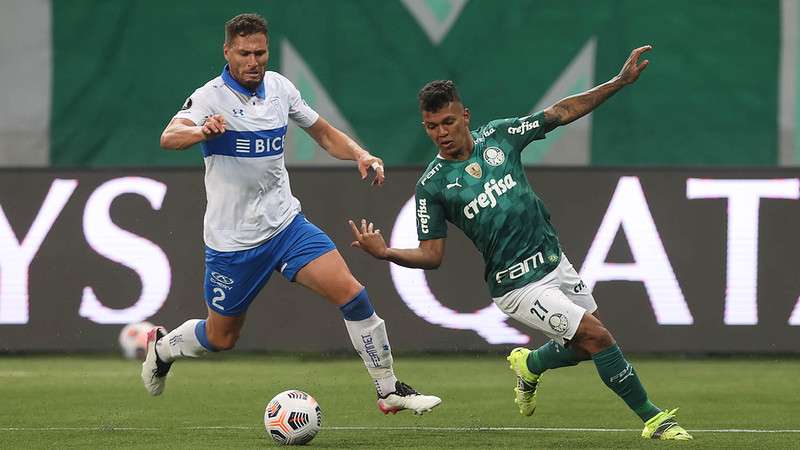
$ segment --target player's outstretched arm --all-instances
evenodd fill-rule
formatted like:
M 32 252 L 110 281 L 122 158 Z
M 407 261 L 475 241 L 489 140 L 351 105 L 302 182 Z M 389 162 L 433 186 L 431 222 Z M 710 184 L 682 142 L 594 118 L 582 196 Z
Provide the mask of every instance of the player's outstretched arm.
M 610 80 L 587 91 L 563 99 L 544 110 L 545 123 L 543 128 L 547 132 L 559 126 L 570 123 L 589 113 L 623 87 L 636 81 L 641 73 L 649 64 L 649 60 L 644 60 L 639 64 L 639 58 L 643 53 L 652 49 L 651 45 L 646 45 L 633 50 L 621 69 L 619 74 Z
M 173 118 L 162 133 L 160 140 L 160 146 L 165 149 L 182 150 L 190 147 L 195 144 L 218 136 L 225 132 L 226 126 L 224 117 L 220 115 L 211 115 L 200 127 L 190 120 L 183 118 Z
M 332 156 L 338 159 L 345 160 L 352 160 L 357 162 L 359 171 L 362 179 L 366 179 L 370 169 L 375 171 L 375 177 L 372 182 L 373 185 L 382 185 L 385 179 L 383 161 L 379 158 L 374 156 L 357 144 L 354 140 L 344 133 L 333 126 L 323 118 L 319 116 L 318 120 L 310 127 L 304 129 L 314 140 Z
M 349 222 L 355 238 L 351 245 L 361 249 L 378 259 L 385 260 L 407 267 L 425 269 L 435 269 L 439 267 L 444 256 L 445 238 L 420 241 L 419 248 L 399 249 L 387 247 L 386 243 L 379 230 L 374 229 L 374 224 L 362 218 L 360 230 L 351 219 Z

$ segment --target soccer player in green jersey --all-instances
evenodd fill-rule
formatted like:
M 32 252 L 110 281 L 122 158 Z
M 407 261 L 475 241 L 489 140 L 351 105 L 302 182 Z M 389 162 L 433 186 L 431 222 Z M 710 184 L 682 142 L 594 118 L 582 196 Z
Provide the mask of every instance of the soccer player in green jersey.
M 364 219 L 359 226 L 350 222 L 356 240 L 352 244 L 377 258 L 411 268 L 436 269 L 443 259 L 448 220 L 463 231 L 482 254 L 485 262 L 485 278 L 494 301 L 507 315 L 546 334 L 552 340 L 535 350 L 515 348 L 507 358 L 517 378 L 515 401 L 523 415 L 533 415 L 540 377 L 546 370 L 573 365 L 592 359 L 603 382 L 625 402 L 644 422 L 643 438 L 685 440 L 693 438 L 675 420 L 675 410 L 661 410 L 651 402 L 636 372 L 624 356 L 610 333 L 598 318 L 594 299 L 561 249 L 557 233 L 550 221 L 549 212 L 528 183 L 521 160 L 521 151 L 532 141 L 545 138 L 547 132 L 574 121 L 590 112 L 623 87 L 636 81 L 648 64 L 648 60 L 639 61 L 641 54 L 652 49 L 649 45 L 634 49 L 617 76 L 593 89 L 561 100 L 542 111 L 525 117 L 494 120 L 470 132 L 470 110 L 464 107 L 453 81 L 432 81 L 422 88 L 418 96 L 424 129 L 438 148 L 438 153 L 416 185 L 416 206 L 419 247 L 410 249 L 388 248 L 378 229 Z

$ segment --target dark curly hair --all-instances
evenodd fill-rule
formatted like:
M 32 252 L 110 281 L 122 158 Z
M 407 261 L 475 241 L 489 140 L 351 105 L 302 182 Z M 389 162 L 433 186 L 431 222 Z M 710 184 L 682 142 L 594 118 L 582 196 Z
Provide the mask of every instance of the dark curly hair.
M 262 33 L 268 37 L 267 21 L 260 15 L 253 13 L 248 13 L 246 14 L 240 14 L 227 21 L 225 25 L 225 43 L 228 44 L 237 36 L 248 36 L 253 34 Z
M 435 80 L 426 84 L 419 92 L 418 96 L 420 111 L 435 112 L 452 102 L 461 102 L 461 100 L 453 80 Z

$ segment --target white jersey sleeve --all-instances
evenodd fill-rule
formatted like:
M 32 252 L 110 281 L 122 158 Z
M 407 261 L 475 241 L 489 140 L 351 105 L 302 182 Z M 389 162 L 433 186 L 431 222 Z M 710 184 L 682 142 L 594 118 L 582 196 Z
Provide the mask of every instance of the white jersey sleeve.
M 202 125 L 208 117 L 214 114 L 212 108 L 210 107 L 209 100 L 200 88 L 194 91 L 192 95 L 187 99 L 179 111 L 175 114 L 174 118 L 182 118 L 191 120 L 196 125 Z
M 303 128 L 307 128 L 313 125 L 319 119 L 319 114 L 306 103 L 299 91 L 291 81 L 279 74 L 278 75 L 288 96 L 287 99 L 289 108 L 288 115 L 297 125 Z

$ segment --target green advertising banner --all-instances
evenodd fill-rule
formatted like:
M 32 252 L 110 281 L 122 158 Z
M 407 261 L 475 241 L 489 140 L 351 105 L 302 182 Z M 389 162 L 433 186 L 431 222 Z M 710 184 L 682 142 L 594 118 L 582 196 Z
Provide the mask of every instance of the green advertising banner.
M 422 165 L 436 152 L 421 127 L 415 94 L 428 80 L 446 78 L 456 80 L 476 126 L 496 118 L 523 115 L 614 77 L 633 47 L 652 43 L 651 64 L 638 83 L 617 94 L 593 114 L 558 130 L 526 152 L 526 163 L 566 165 L 691 165 L 770 166 L 795 163 L 795 146 L 779 146 L 779 120 L 789 121 L 780 134 L 794 138 L 794 110 L 779 104 L 779 91 L 786 77 L 796 77 L 796 68 L 786 69 L 787 38 L 786 33 L 795 29 L 797 14 L 796 0 L 753 0 L 735 3 L 706 0 L 614 0 L 549 2 L 532 0 L 405 0 L 372 2 L 355 0 L 231 1 L 220 3 L 82 0 L 52 2 L 52 99 L 50 123 L 50 164 L 61 167 L 199 165 L 203 159 L 198 149 L 181 152 L 166 152 L 158 147 L 159 133 L 192 91 L 221 72 L 224 21 L 241 12 L 258 12 L 270 23 L 270 70 L 280 71 L 296 84 L 310 104 L 391 165 Z M 300 130 L 291 128 L 286 149 L 287 165 L 337 165 Z

